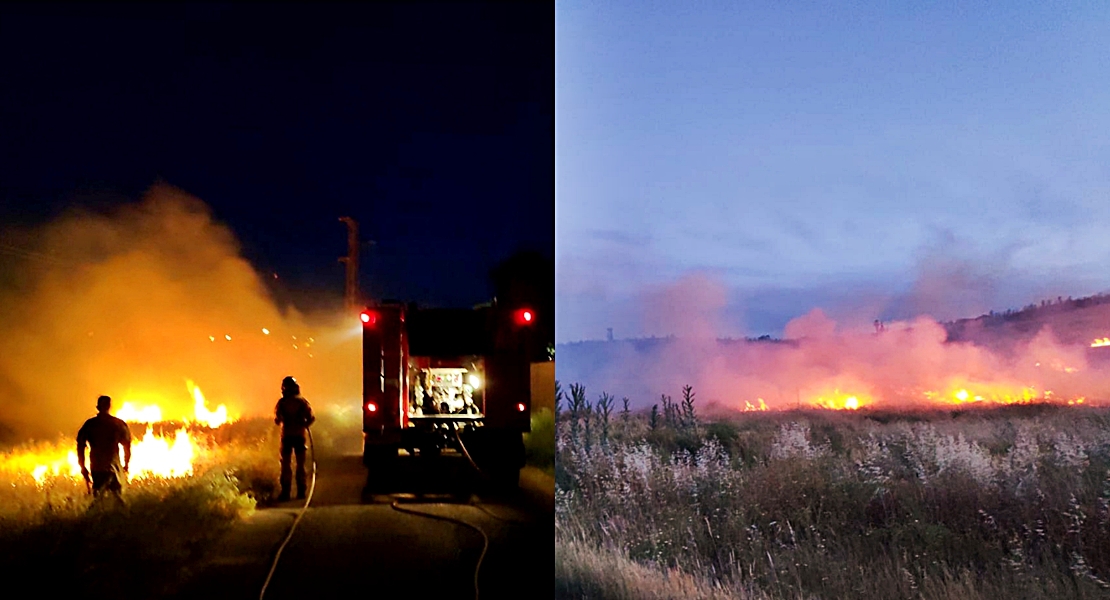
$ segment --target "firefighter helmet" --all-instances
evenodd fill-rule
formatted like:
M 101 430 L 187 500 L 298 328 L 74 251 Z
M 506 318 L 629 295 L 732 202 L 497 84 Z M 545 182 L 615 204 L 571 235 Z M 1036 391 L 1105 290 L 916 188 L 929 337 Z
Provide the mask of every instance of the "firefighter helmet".
M 294 377 L 288 376 L 283 379 L 282 384 L 282 391 L 286 393 L 290 393 L 295 394 L 299 393 L 300 389 L 298 384 Z

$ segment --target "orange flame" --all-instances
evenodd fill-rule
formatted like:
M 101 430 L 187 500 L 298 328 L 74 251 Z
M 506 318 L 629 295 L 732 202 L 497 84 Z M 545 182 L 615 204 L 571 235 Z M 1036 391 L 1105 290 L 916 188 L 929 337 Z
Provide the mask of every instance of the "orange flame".
M 128 481 L 153 477 L 162 478 L 186 477 L 193 474 L 193 464 L 198 452 L 196 443 L 185 428 L 180 428 L 172 438 L 154 434 L 151 424 L 162 422 L 163 412 L 159 405 L 124 402 L 116 416 L 129 423 L 144 423 L 148 427 L 142 438 L 133 442 Z M 82 478 L 76 452 L 67 441 L 53 446 L 43 446 L 0 457 L 0 469 L 30 474 L 38 485 L 44 485 L 48 476 Z M 214 410 L 209 410 L 202 391 L 190 380 L 186 383 L 194 401 L 194 421 L 213 429 L 235 420 L 228 416 L 227 406 L 221 404 Z M 125 455 L 121 446 L 119 450 L 122 464 Z
M 189 380 L 187 385 L 194 400 L 194 412 L 196 420 L 210 428 L 217 428 L 229 421 L 227 407 L 221 403 L 215 411 L 209 411 L 206 405 L 206 401 L 200 389 L 195 385 L 193 381 Z
M 810 400 L 809 404 L 814 407 L 835 410 L 857 410 L 865 406 L 873 404 L 873 400 L 868 396 L 860 394 L 852 394 L 842 393 L 838 390 L 834 390 L 831 394 L 824 394 Z
M 140 407 L 130 402 L 124 402 L 116 416 L 124 421 L 138 423 L 156 423 L 162 421 L 162 414 L 161 409 L 157 405 L 145 406 Z
M 768 408 L 765 402 L 762 398 L 757 398 L 758 406 L 752 404 L 751 402 L 745 401 L 745 407 L 743 410 L 744 412 L 759 411 L 767 411 Z

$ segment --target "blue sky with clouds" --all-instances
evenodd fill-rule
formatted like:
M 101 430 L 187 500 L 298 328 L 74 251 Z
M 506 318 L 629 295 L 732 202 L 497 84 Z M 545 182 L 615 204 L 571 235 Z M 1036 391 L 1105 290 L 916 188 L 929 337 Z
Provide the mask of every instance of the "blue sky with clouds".
M 948 319 L 1019 306 L 1047 297 L 1090 294 L 1110 286 L 1110 3 L 895 4 L 576 2 L 556 3 L 556 172 L 557 342 L 604 338 L 608 326 L 620 337 L 675 333 L 673 325 L 649 317 L 668 285 L 692 290 L 689 311 L 705 310 L 698 295 L 720 296 L 721 335 L 778 335 L 787 321 L 817 306 L 844 319 L 899 318 L 922 313 Z M 693 273 L 713 289 L 703 294 L 680 281 Z

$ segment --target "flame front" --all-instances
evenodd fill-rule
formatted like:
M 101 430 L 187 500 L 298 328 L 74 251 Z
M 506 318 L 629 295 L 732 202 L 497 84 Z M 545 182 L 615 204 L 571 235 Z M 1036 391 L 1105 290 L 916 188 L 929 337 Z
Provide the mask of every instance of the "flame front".
M 185 429 L 179 429 L 172 443 L 168 439 L 154 435 L 152 429 L 148 427 L 144 437 L 132 446 L 132 458 L 129 471 L 129 480 L 149 476 L 155 476 L 165 478 L 190 476 L 193 472 L 193 461 L 195 453 L 193 441 Z M 121 462 L 123 458 L 123 452 L 121 447 Z
M 820 395 L 810 400 L 809 404 L 814 407 L 835 410 L 857 410 L 864 406 L 872 404 L 872 400 L 869 396 L 861 394 L 856 394 L 842 393 L 838 390 L 834 390 L 832 393 Z
M 144 436 L 132 442 L 130 467 L 128 473 L 128 481 L 152 477 L 169 478 L 187 477 L 193 474 L 193 462 L 196 456 L 196 446 L 188 432 L 183 428 L 178 430 L 172 440 L 155 434 L 149 426 Z M 13 456 L 3 457 L 2 466 L 8 470 L 29 473 L 40 486 L 44 484 L 48 476 L 67 476 L 74 479 L 82 478 L 76 450 L 63 453 L 60 445 L 54 448 L 45 448 L 23 452 Z M 125 459 L 123 448 L 119 447 L 121 466 Z
M 920 397 L 932 405 L 990 404 L 1007 405 L 1042 403 L 1055 403 L 1073 406 L 1085 404 L 1086 398 L 1082 396 L 1060 399 L 1050 390 L 1040 391 L 1034 386 L 975 385 L 957 384 L 949 386 L 944 392 L 929 390 L 920 393 Z M 861 394 L 843 393 L 837 390 L 810 398 L 808 406 L 832 410 L 858 410 L 864 407 L 879 404 L 882 398 Z M 748 401 L 743 411 L 766 410 L 766 408 L 757 409 Z M 1063 369 L 1068 373 L 1074 370 Z
M 1035 402 L 1050 402 L 1054 400 L 1054 394 L 1050 389 L 1039 393 L 1035 386 L 996 386 L 978 386 L 978 389 L 967 389 L 974 386 L 956 386 L 951 388 L 945 393 L 930 391 L 923 393 L 924 397 L 936 403 L 946 404 L 989 403 L 1006 405 L 1021 404 L 1027 404 Z
M 164 478 L 177 478 L 191 476 L 194 472 L 194 462 L 200 449 L 186 428 L 179 428 L 172 437 L 155 435 L 152 425 L 163 421 L 163 410 L 159 405 L 124 401 L 116 416 L 129 423 L 140 423 L 148 425 L 142 438 L 132 441 L 131 460 L 127 477 L 129 481 L 153 477 Z M 49 476 L 82 479 L 76 450 L 69 443 L 59 443 L 52 446 L 40 444 L 36 447 L 0 457 L 0 468 L 30 475 L 39 486 L 44 485 Z M 227 407 L 221 403 L 215 410 L 209 410 L 202 392 L 191 380 L 186 383 L 194 403 L 193 410 L 195 419 L 186 419 L 214 429 L 234 420 L 229 418 Z M 121 446 L 119 452 L 121 464 L 126 460 Z
M 226 406 L 222 404 L 218 406 L 215 411 L 209 411 L 206 405 L 206 401 L 200 389 L 190 380 L 187 385 L 194 399 L 194 411 L 196 420 L 210 428 L 216 428 L 228 422 L 228 414 Z
M 138 423 L 156 423 L 162 421 L 162 413 L 160 407 L 155 405 L 139 407 L 130 402 L 124 402 L 116 416 L 124 421 Z
M 757 398 L 758 406 L 752 404 L 751 402 L 745 401 L 745 407 L 743 410 L 744 412 L 761 411 L 768 411 L 768 407 L 765 402 L 762 398 Z

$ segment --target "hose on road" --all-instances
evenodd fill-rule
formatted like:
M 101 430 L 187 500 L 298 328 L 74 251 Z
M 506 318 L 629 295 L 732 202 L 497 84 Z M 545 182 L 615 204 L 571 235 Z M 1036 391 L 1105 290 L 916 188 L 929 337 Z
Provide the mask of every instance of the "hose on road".
M 462 440 L 457 426 L 454 431 L 457 442 L 467 460 L 475 471 L 484 479 L 488 481 L 492 481 L 492 477 L 483 471 L 476 463 L 471 456 Z M 505 522 L 520 523 L 526 523 L 526 521 L 515 519 L 510 519 L 499 516 L 493 513 L 476 502 L 472 501 L 469 504 L 485 513 L 491 517 Z
M 429 513 L 414 510 L 410 508 L 403 508 L 399 500 L 394 500 L 391 504 L 391 508 L 400 512 L 436 519 L 442 520 L 458 524 L 468 527 L 476 531 L 482 536 L 483 542 L 483 549 L 476 566 L 474 574 L 474 580 L 475 600 L 479 600 L 479 574 L 481 565 L 488 550 L 489 544 L 489 539 L 486 533 L 478 526 L 467 522 L 460 519 Z
M 478 560 L 474 574 L 475 600 L 479 600 L 479 578 L 481 566 L 489 547 L 489 538 L 485 531 L 478 526 L 463 520 L 442 515 L 418 511 L 410 508 L 403 507 L 401 500 L 394 500 L 391 504 L 391 508 L 396 511 L 423 517 L 446 521 L 467 527 L 476 531 L 480 534 L 483 540 L 483 548 Z M 305 503 L 298 514 L 285 539 L 278 548 L 269 572 L 263 585 L 259 599 L 263 600 L 278 564 L 282 553 L 293 535 L 297 526 L 307 511 L 314 491 L 317 475 L 317 466 L 311 428 L 307 429 L 312 455 L 312 477 Z M 491 479 L 489 475 L 479 468 L 469 453 L 462 441 L 457 428 L 455 434 L 459 445 L 471 466 L 485 479 Z M 509 522 L 525 522 L 520 520 L 508 519 L 496 515 L 473 501 L 468 504 L 496 519 Z
M 314 443 L 312 436 L 311 428 L 306 428 L 308 433 L 309 443 L 312 454 L 312 478 L 306 498 L 305 503 L 290 529 L 285 539 L 279 547 L 273 561 L 272 565 L 264 583 L 259 598 L 263 600 L 267 589 L 275 572 L 282 553 L 284 549 L 292 537 L 297 525 L 308 509 L 316 483 L 317 467 L 315 456 Z

